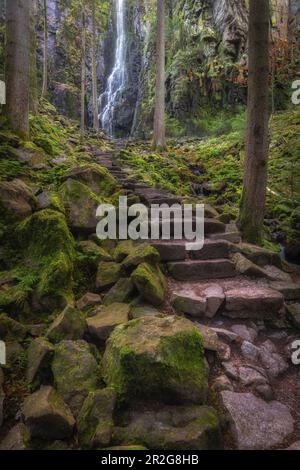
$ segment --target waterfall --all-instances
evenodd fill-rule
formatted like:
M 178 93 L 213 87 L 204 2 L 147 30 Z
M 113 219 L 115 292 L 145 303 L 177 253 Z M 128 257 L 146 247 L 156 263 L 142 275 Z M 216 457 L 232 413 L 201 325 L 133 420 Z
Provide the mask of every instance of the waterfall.
M 112 71 L 108 78 L 106 88 L 99 98 L 99 102 L 101 111 L 99 117 L 103 129 L 111 136 L 113 135 L 113 117 L 115 104 L 124 87 L 125 81 L 125 58 L 126 54 L 125 45 L 126 38 L 125 33 L 125 0 L 113 0 L 114 2 L 116 14 L 116 32 L 117 36 L 116 41 L 116 46 L 114 63 Z

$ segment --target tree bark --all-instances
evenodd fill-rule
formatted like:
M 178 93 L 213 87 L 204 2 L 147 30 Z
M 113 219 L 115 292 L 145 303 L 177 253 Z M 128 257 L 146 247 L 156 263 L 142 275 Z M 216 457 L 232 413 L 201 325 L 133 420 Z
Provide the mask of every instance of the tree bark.
M 94 129 L 99 130 L 99 118 L 98 105 L 97 84 L 97 58 L 96 35 L 96 19 L 95 4 L 95 0 L 92 0 L 92 88 L 93 110 L 93 125 Z
M 29 101 L 29 108 L 31 113 L 35 115 L 38 113 L 38 94 L 37 71 L 37 60 L 36 56 L 37 46 L 36 35 L 37 13 L 37 0 L 30 0 L 30 62 L 30 78 Z
M 5 75 L 7 90 L 7 99 L 6 112 L 11 125 L 13 129 L 27 139 L 29 135 L 29 94 L 30 72 L 30 2 L 27 0 L 9 0 L 6 4 L 6 71 Z
M 153 149 L 162 150 L 166 147 L 165 132 L 165 0 L 157 0 L 157 29 L 156 33 L 157 37 L 156 42 L 156 82 L 155 103 L 154 124 L 153 145 Z
M 240 224 L 244 239 L 252 243 L 260 243 L 262 239 L 262 232 L 265 209 L 269 140 L 268 130 L 269 114 L 269 76 L 270 16 L 270 9 L 269 0 L 250 0 L 249 23 L 249 66 L 248 89 L 247 124 L 246 151 L 244 166 L 244 181 L 240 212 Z
M 42 98 L 46 97 L 47 96 L 48 88 L 48 30 L 47 9 L 47 0 L 43 0 L 43 6 L 44 28 L 44 37 L 43 58 L 43 75 L 42 94 Z
M 85 6 L 83 2 L 82 6 L 81 21 L 82 34 L 81 43 L 81 50 L 82 48 L 81 55 L 82 53 L 81 60 L 81 120 L 80 131 L 81 139 L 85 138 L 84 137 L 85 131 L 85 92 L 86 70 L 86 32 Z

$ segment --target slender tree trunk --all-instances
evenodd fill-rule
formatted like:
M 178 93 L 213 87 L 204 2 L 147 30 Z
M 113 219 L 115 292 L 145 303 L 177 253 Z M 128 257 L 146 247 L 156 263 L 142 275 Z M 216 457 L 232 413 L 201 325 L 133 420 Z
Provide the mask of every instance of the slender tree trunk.
M 240 213 L 240 225 L 245 240 L 254 243 L 260 243 L 262 238 L 262 232 L 265 209 L 269 140 L 268 130 L 269 114 L 269 85 L 269 56 L 270 34 L 270 11 L 269 0 L 250 0 L 249 35 L 249 67 L 248 90 L 247 131 L 246 153 L 244 167 L 244 182 Z
M 31 113 L 35 115 L 38 113 L 38 92 L 37 75 L 36 44 L 36 35 L 37 13 L 37 0 L 29 0 L 30 2 L 30 55 L 30 79 L 29 102 L 29 108 Z
M 155 149 L 161 150 L 165 148 L 166 143 L 165 138 L 165 0 L 157 0 L 157 29 L 156 33 L 157 37 L 156 42 L 156 84 L 155 103 L 154 124 L 153 147 Z
M 6 74 L 5 74 L 7 89 L 7 99 L 6 112 L 12 127 L 15 131 L 27 138 L 29 135 L 29 93 L 30 71 L 30 2 L 27 0 L 9 0 L 6 4 Z
M 82 34 L 81 45 L 82 52 L 81 50 L 81 109 L 81 120 L 80 131 L 81 139 L 85 138 L 84 137 L 85 131 L 85 92 L 86 70 L 86 32 L 85 6 L 83 2 L 82 6 L 81 21 Z
M 43 6 L 44 28 L 44 37 L 43 58 L 43 75 L 42 94 L 42 98 L 46 97 L 48 92 L 48 30 L 47 9 L 47 0 L 43 0 Z
M 96 36 L 96 19 L 95 4 L 95 0 L 92 0 L 92 81 L 93 115 L 93 125 L 94 129 L 98 130 L 99 128 L 98 98 L 97 91 L 97 59 Z

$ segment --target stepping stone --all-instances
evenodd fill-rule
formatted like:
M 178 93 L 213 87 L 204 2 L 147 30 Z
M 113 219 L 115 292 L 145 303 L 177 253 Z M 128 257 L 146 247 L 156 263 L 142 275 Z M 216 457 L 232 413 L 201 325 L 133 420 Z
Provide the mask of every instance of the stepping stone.
M 230 417 L 230 422 L 231 430 L 237 446 L 238 450 L 252 450 L 269 449 L 282 443 L 294 430 L 294 421 L 288 407 L 276 401 L 268 403 L 250 393 L 237 393 L 229 391 L 223 391 L 221 394 L 223 404 Z
M 225 259 L 229 257 L 230 251 L 230 246 L 228 242 L 222 240 L 218 241 L 213 241 L 207 240 L 202 249 L 197 251 L 195 250 L 190 252 L 191 258 L 200 260 Z
M 178 261 L 185 260 L 186 256 L 186 250 L 184 242 L 172 240 L 168 241 L 161 241 L 152 241 L 151 244 L 154 248 L 155 247 L 160 254 L 160 258 L 162 262 L 174 261 Z
M 179 281 L 195 281 L 205 279 L 215 279 L 230 278 L 236 276 L 234 265 L 231 261 L 224 259 L 220 259 L 218 260 L 211 260 L 203 261 L 191 260 L 179 262 L 168 263 L 168 269 L 173 278 Z
M 283 296 L 279 292 L 266 288 L 258 287 L 238 287 L 226 292 L 226 303 L 224 315 L 233 318 L 242 318 L 258 319 L 262 320 L 275 318 L 284 304 Z

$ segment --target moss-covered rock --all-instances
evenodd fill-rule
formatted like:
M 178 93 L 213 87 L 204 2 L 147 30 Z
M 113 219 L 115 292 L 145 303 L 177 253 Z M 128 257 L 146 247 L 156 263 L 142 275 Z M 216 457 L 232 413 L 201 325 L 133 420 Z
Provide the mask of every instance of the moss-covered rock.
M 46 334 L 47 338 L 53 343 L 57 343 L 63 340 L 73 340 L 82 339 L 83 336 L 86 330 L 86 323 L 84 315 L 80 311 L 75 308 L 71 306 L 67 306 L 63 311 L 54 321 L 50 326 Z
M 90 240 L 86 240 L 77 243 L 77 249 L 81 255 L 80 259 L 82 263 L 84 261 L 93 266 L 97 267 L 100 261 L 111 261 L 112 257 L 106 250 L 98 245 L 94 242 Z
M 300 330 L 300 303 L 293 303 L 295 304 L 291 304 L 287 305 L 288 316 L 289 316 L 291 322 L 294 327 Z
M 27 351 L 27 366 L 26 377 L 28 382 L 34 389 L 38 387 L 43 381 L 45 379 L 49 378 L 51 374 L 51 363 L 54 353 L 54 346 L 43 337 L 39 337 L 31 341 Z
M 144 299 L 148 301 L 151 305 L 157 306 L 161 305 L 164 301 L 165 291 L 164 293 L 165 280 L 163 274 L 158 266 L 153 266 L 147 263 L 141 263 L 132 274 L 131 278 L 134 284 Z
M 3 220 L 9 223 L 14 223 L 19 220 L 21 220 L 29 216 L 37 205 L 37 201 L 31 189 L 21 180 L 17 179 L 11 181 L 6 181 L 0 182 L 0 215 Z
M 134 244 L 132 240 L 122 240 L 124 241 L 120 241 L 114 251 L 114 257 L 115 261 L 119 263 L 123 261 L 133 250 L 134 246 Z
M 127 270 L 131 270 L 143 263 L 147 263 L 154 264 L 160 262 L 160 257 L 159 253 L 155 248 L 150 245 L 144 243 L 139 245 L 134 246 L 131 251 L 123 261 L 122 266 Z
M 97 309 L 97 314 L 87 319 L 88 330 L 92 337 L 99 341 L 106 341 L 109 336 L 116 326 L 126 323 L 128 320 L 130 309 L 130 305 L 123 303 L 113 303 L 108 306 L 102 306 Z
M 97 362 L 91 351 L 90 346 L 83 340 L 71 341 L 67 340 L 60 343 L 56 346 L 54 357 L 52 364 L 52 369 L 55 385 L 58 392 L 70 407 L 74 415 L 77 416 L 88 393 L 95 390 L 99 381 L 98 372 L 98 367 Z
M 93 193 L 88 186 L 79 181 L 70 178 L 62 184 L 59 191 L 66 213 L 69 226 L 72 230 L 87 233 L 94 232 L 97 226 L 96 211 L 101 201 L 100 197 Z
M 72 283 L 74 252 L 74 241 L 72 236 L 69 231 L 63 214 L 50 210 L 45 210 L 35 213 L 23 221 L 17 226 L 14 234 L 17 246 L 19 250 L 19 263 L 15 266 L 13 271 L 20 282 L 16 288 L 19 293 L 20 300 L 24 300 L 29 294 L 34 292 L 43 304 L 46 297 L 49 302 L 45 301 L 44 306 L 49 304 L 49 308 L 53 308 L 72 299 Z
M 104 290 L 111 287 L 119 280 L 122 275 L 122 268 L 120 264 L 113 262 L 100 262 L 98 266 L 97 274 L 96 279 L 96 288 L 100 291 Z
M 117 426 L 114 431 L 114 436 L 116 443 L 144 444 L 149 450 L 217 450 L 222 448 L 220 422 L 216 410 L 209 406 L 193 406 L 164 406 L 157 410 L 132 411 L 129 415 L 129 421 L 127 425 Z
M 67 172 L 65 176 L 66 178 L 70 178 L 78 181 L 89 187 L 91 191 L 98 195 L 104 196 L 108 196 L 112 195 L 115 190 L 117 186 L 116 180 L 114 178 L 107 169 L 96 164 L 84 164 L 74 168 Z
M 204 354 L 202 337 L 200 333 L 189 320 L 177 317 L 145 317 L 140 319 L 131 321 L 116 328 L 109 338 L 103 360 L 103 368 L 104 380 L 108 386 L 112 386 L 117 390 L 119 398 L 129 401 L 141 397 L 155 397 L 164 401 L 180 400 L 180 402 L 205 403 L 207 395 L 207 371 Z
M 119 303 L 124 303 L 129 302 L 133 295 L 135 291 L 135 286 L 130 278 L 120 278 L 116 283 L 109 291 L 105 296 L 103 302 L 106 306 L 107 305 L 118 302 Z
M 7 315 L 3 313 L 1 314 L 0 315 L 0 338 L 3 340 L 21 340 L 25 338 L 27 331 L 26 327 L 17 321 L 11 318 Z
M 84 448 L 101 448 L 110 444 L 113 427 L 113 415 L 116 399 L 116 395 L 113 389 L 106 388 L 94 392 L 90 392 L 88 396 L 84 402 L 77 420 L 77 425 L 80 445 Z

